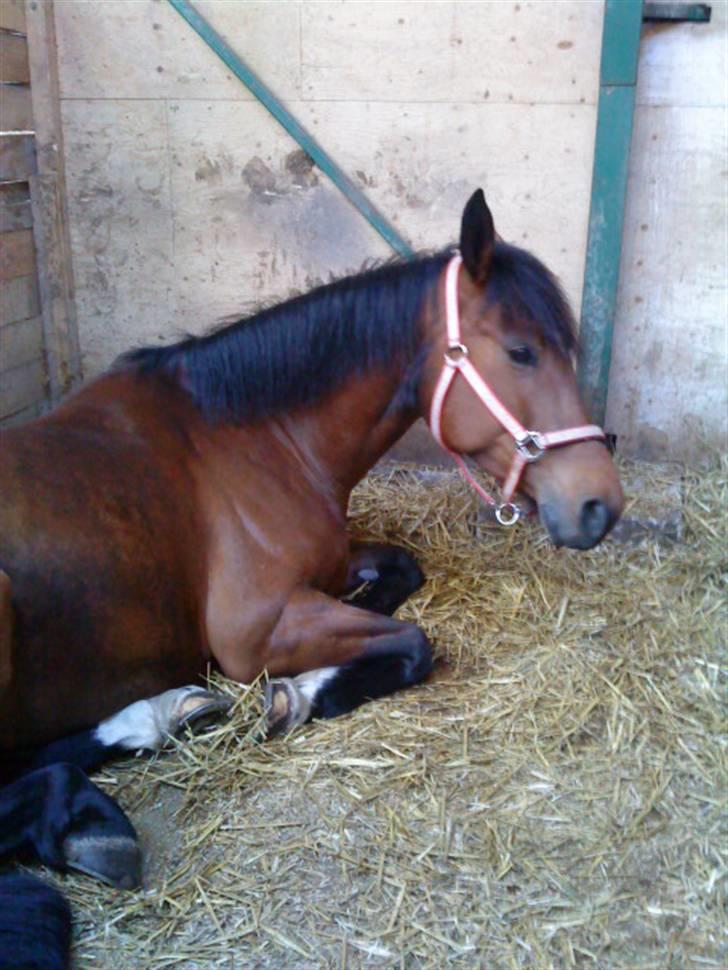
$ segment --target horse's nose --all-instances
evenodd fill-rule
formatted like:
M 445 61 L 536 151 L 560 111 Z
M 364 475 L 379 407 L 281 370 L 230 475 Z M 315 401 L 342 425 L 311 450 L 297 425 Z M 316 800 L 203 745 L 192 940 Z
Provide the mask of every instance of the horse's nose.
M 598 499 L 592 499 L 584 502 L 581 510 L 579 523 L 582 536 L 590 541 L 590 545 L 595 545 L 605 536 L 616 520 L 616 515 L 605 502 Z

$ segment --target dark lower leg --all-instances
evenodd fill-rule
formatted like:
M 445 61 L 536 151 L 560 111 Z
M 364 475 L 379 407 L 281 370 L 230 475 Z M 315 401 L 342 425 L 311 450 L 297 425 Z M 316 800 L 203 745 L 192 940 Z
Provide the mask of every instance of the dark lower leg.
M 56 764 L 31 773 L 0 790 L 0 856 L 12 853 L 38 859 L 45 864 L 58 869 L 73 868 L 86 872 L 115 886 L 131 888 L 140 882 L 140 856 L 134 829 L 119 806 L 91 782 L 79 768 L 68 764 Z

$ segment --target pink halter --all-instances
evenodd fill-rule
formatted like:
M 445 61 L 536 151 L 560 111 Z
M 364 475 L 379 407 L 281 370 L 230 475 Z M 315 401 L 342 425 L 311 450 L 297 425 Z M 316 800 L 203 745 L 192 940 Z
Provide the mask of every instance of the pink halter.
M 469 350 L 461 339 L 458 299 L 458 280 L 462 257 L 456 253 L 446 268 L 445 292 L 448 345 L 444 355 L 444 364 L 433 395 L 430 412 L 430 429 L 437 442 L 453 457 L 466 480 L 487 503 L 495 507 L 496 518 L 501 525 L 508 526 L 515 524 L 521 515 L 521 509 L 512 500 L 527 463 L 539 460 L 547 449 L 586 440 L 605 439 L 604 431 L 596 425 L 587 425 L 546 433 L 526 430 L 506 408 L 469 360 Z M 461 456 L 449 448 L 443 440 L 441 423 L 444 403 L 457 373 L 462 375 L 483 404 L 515 440 L 515 450 L 509 471 L 503 486 L 503 503 L 497 504 L 472 475 Z

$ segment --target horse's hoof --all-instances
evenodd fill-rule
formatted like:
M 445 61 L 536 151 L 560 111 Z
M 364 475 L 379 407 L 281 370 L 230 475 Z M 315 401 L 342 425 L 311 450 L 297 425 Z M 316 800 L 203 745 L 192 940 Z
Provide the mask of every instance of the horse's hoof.
M 194 688 L 192 692 L 183 700 L 177 713 L 178 722 L 174 730 L 174 736 L 179 737 L 189 732 L 193 734 L 199 734 L 209 729 L 231 710 L 233 699 L 222 693 L 209 691 L 202 688 Z
M 264 700 L 266 737 L 271 738 L 288 732 L 307 721 L 311 711 L 311 704 L 294 682 L 288 678 L 282 678 L 268 682 L 265 689 Z
M 142 861 L 139 847 L 134 839 L 124 836 L 72 836 L 67 837 L 63 844 L 63 855 L 67 867 L 88 875 L 116 888 L 133 889 L 141 885 Z

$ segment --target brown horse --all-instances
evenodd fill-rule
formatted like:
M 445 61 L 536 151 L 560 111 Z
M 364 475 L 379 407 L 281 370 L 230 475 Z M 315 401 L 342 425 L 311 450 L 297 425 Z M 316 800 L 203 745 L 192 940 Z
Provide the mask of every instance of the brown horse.
M 345 523 L 350 490 L 419 416 L 428 414 L 447 346 L 443 275 L 451 252 L 381 267 L 326 286 L 201 338 L 131 353 L 47 416 L 0 435 L 0 754 L 26 752 L 97 724 L 133 702 L 198 680 L 209 661 L 237 681 L 249 681 L 265 670 L 280 681 L 269 690 L 271 729 L 287 728 L 313 715 L 330 716 L 424 678 L 431 668 L 431 648 L 422 630 L 389 615 L 423 580 L 416 563 L 403 550 L 350 544 Z M 463 261 L 457 293 L 463 340 L 475 368 L 521 425 L 547 432 L 585 424 L 571 362 L 575 343 L 572 315 L 555 280 L 533 256 L 497 240 L 482 192 L 475 192 L 463 213 L 460 245 Z M 580 440 L 549 451 L 525 469 L 520 488 L 538 504 L 542 519 L 555 543 L 586 549 L 600 541 L 621 512 L 622 499 L 617 474 L 603 442 Z M 515 451 L 512 438 L 463 381 L 455 381 L 443 406 L 441 432 L 448 446 L 503 480 Z M 120 730 L 106 726 L 107 744 L 118 742 Z M 367 581 L 358 602 L 341 601 Z

